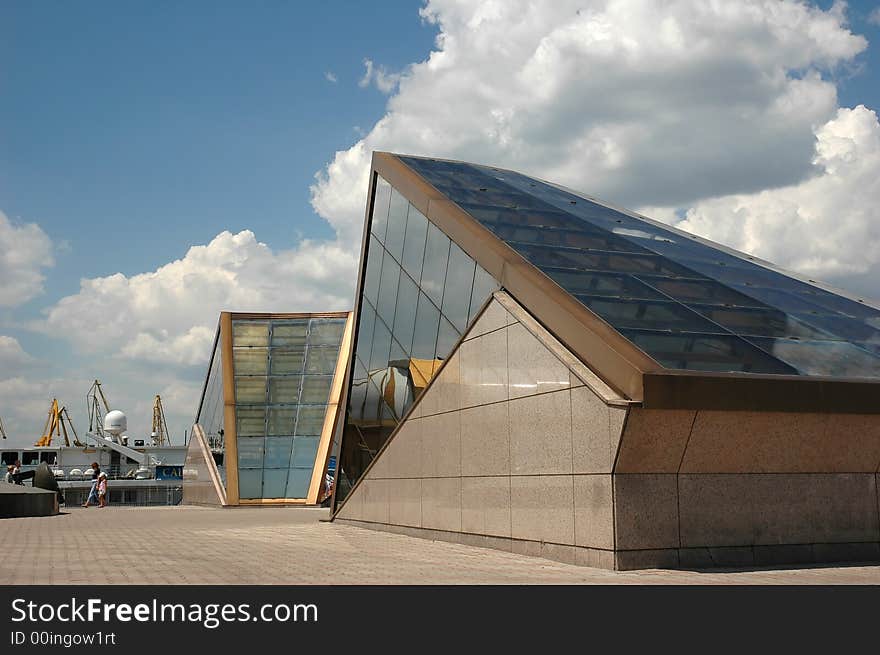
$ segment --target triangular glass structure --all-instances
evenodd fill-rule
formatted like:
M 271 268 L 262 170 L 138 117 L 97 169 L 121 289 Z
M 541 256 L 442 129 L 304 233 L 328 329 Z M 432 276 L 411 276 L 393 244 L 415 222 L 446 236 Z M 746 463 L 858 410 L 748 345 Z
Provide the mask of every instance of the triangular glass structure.
M 348 383 L 337 504 L 358 480 L 474 320 L 493 292 L 502 288 L 610 388 L 646 409 L 709 409 L 873 413 L 880 399 L 880 308 L 867 301 L 786 272 L 766 262 L 556 185 L 511 171 L 469 163 L 377 152 L 374 156 L 355 317 L 355 341 Z

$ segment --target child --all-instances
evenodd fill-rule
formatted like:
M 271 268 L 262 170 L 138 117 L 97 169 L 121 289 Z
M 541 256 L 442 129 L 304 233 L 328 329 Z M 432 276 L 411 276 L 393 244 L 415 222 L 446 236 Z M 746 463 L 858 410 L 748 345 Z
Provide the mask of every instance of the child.
M 107 478 L 106 473 L 102 472 L 99 474 L 97 487 L 99 506 L 102 508 L 106 506 L 107 482 Z

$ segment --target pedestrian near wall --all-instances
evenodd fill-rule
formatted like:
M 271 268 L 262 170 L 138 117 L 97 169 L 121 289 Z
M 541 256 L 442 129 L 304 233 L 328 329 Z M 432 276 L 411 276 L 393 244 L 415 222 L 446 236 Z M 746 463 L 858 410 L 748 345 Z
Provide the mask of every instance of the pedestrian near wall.
M 92 470 L 92 485 L 87 500 L 82 506 L 85 507 L 89 507 L 92 502 L 98 503 L 99 499 L 97 491 L 99 477 L 102 473 L 97 462 L 92 462 L 91 466 Z
M 106 506 L 106 502 L 108 487 L 108 479 L 106 473 L 102 472 L 99 473 L 97 485 L 97 491 L 99 506 L 102 508 Z

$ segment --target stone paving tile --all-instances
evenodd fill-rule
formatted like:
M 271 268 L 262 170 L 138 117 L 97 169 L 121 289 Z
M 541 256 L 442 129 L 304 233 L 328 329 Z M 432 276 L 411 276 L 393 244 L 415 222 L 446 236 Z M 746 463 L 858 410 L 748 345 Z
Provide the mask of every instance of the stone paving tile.
M 328 516 L 327 510 L 307 508 L 249 508 L 225 509 L 191 507 L 111 508 L 70 509 L 61 516 L 0 520 L 0 584 L 391 584 L 880 584 L 880 566 L 848 566 L 746 570 L 611 572 L 497 551 L 410 537 L 320 521 Z

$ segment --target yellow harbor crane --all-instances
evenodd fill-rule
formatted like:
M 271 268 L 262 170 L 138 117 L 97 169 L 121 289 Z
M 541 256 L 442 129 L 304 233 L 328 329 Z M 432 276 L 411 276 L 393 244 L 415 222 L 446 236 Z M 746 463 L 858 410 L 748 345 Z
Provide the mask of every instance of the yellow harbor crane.
M 151 436 L 155 444 L 159 446 L 163 446 L 167 443 L 171 446 L 171 438 L 168 430 L 163 407 L 160 395 L 156 394 L 154 402 Z
M 53 437 L 63 435 L 65 446 L 70 446 L 70 442 L 68 434 L 68 426 L 74 438 L 74 445 L 79 446 L 86 445 L 79 441 L 78 436 L 65 406 L 59 406 L 57 399 L 53 399 L 43 431 L 43 434 L 35 444 L 38 447 L 52 446 Z

